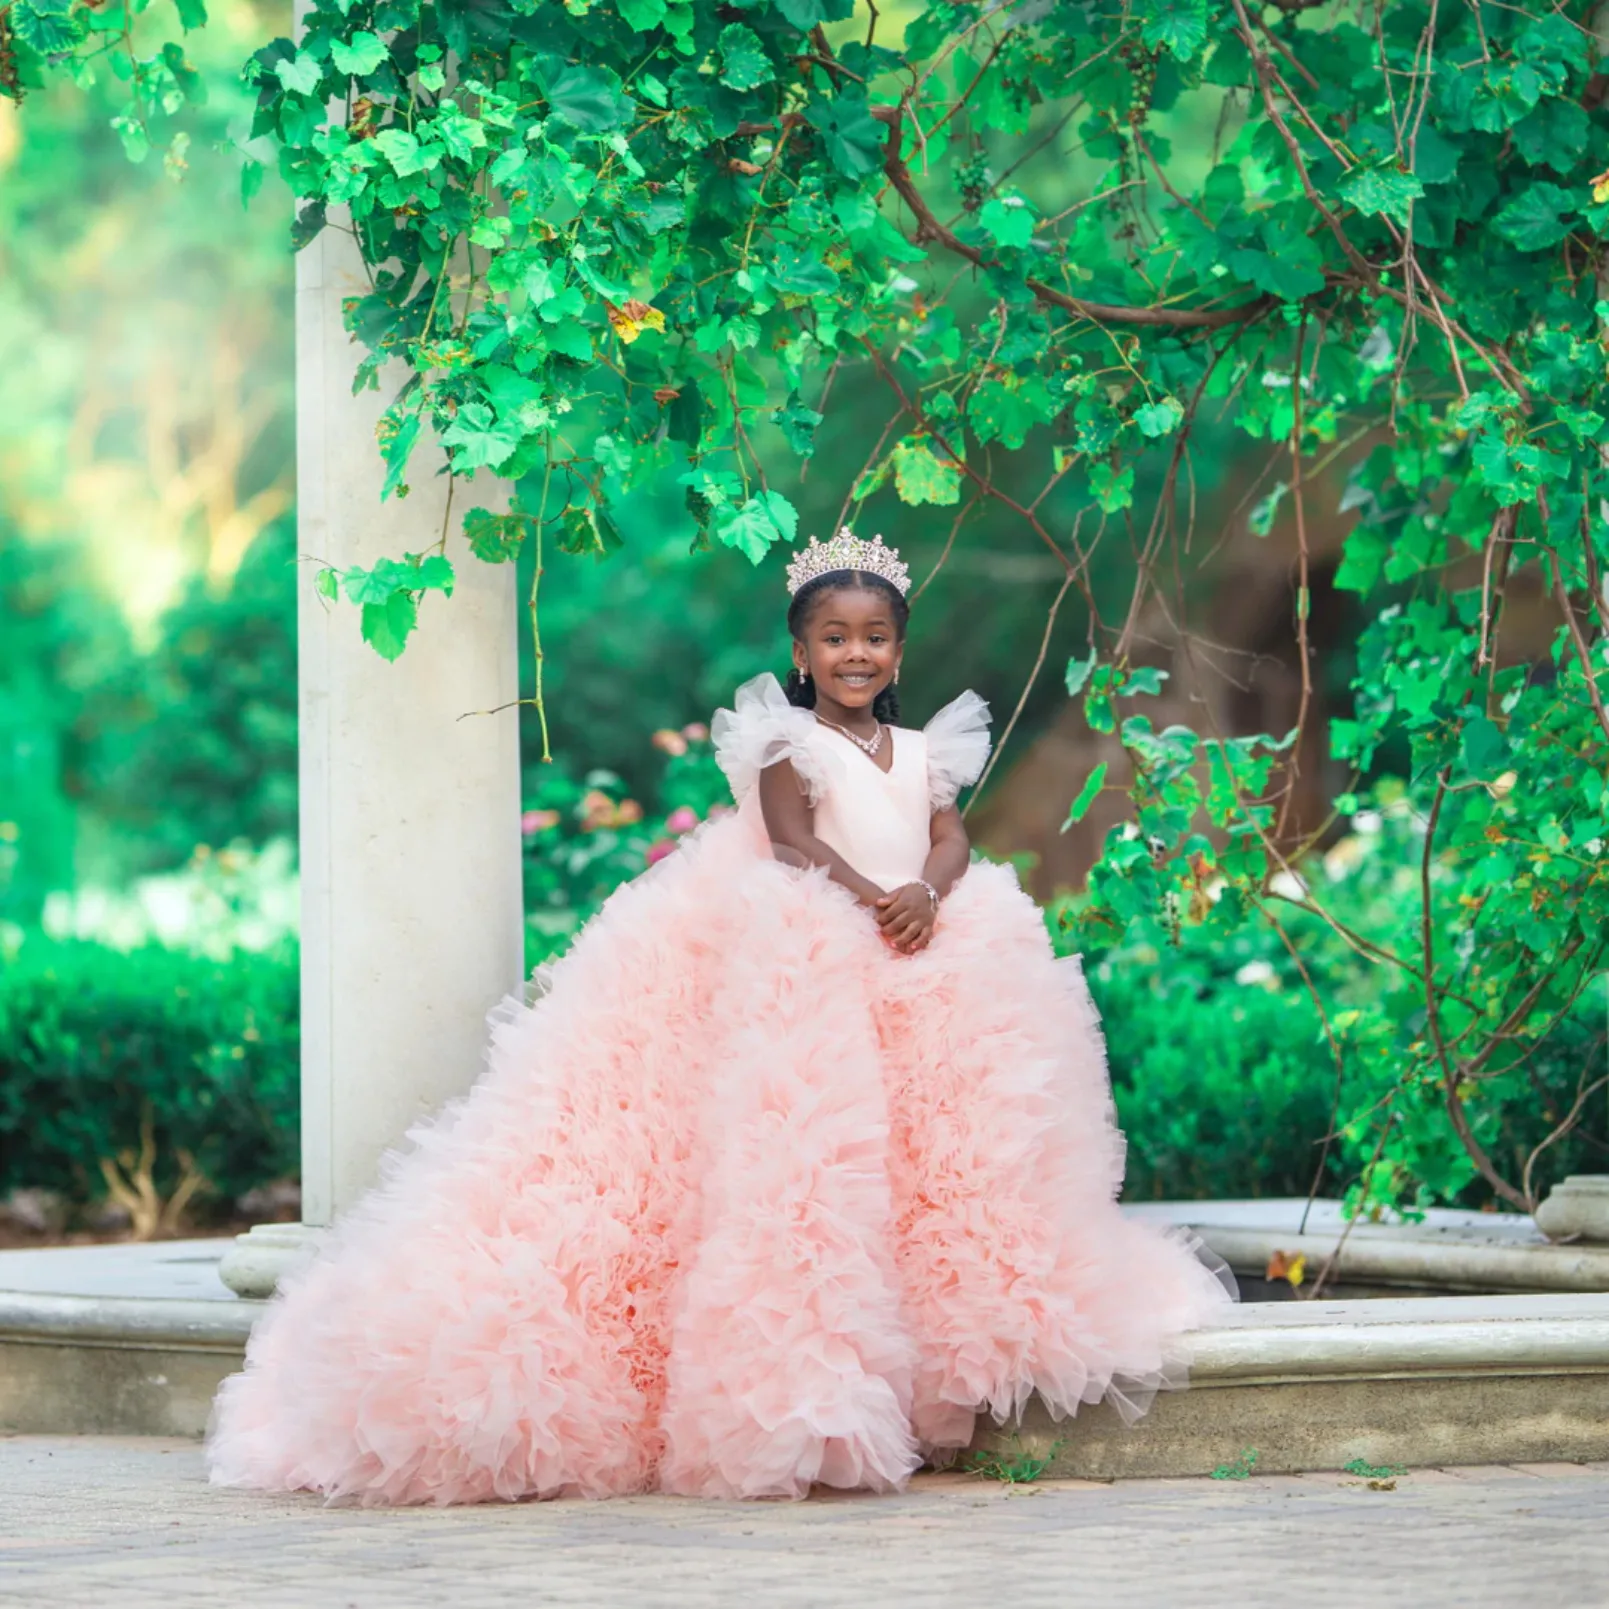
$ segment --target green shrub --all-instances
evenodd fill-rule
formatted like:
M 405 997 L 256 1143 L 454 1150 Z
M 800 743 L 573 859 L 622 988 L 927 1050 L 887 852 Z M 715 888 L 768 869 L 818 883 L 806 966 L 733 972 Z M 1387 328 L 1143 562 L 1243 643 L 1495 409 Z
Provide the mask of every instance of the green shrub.
M 214 960 L 150 945 L 125 953 L 88 941 L 55 941 L 33 933 L 0 970 L 0 1194 L 24 1186 L 48 1187 L 80 1203 L 108 1193 L 106 1170 L 135 1188 L 142 1172 L 161 1199 L 169 1198 L 188 1173 L 205 1181 L 199 1199 L 223 1205 L 253 1186 L 296 1173 L 298 1156 L 298 976 L 294 950 Z M 142 1129 L 148 1132 L 153 1152 L 141 1159 Z
M 1364 958 L 1319 916 L 1276 897 L 1270 902 L 1301 958 L 1301 970 L 1269 922 L 1135 920 L 1121 945 L 1086 957 L 1086 972 L 1107 1033 L 1116 1104 L 1129 1141 L 1127 1195 L 1139 1199 L 1307 1194 L 1323 1156 L 1321 1190 L 1372 1216 L 1392 1209 L 1414 1214 L 1431 1205 L 1502 1207 L 1461 1146 L 1436 1088 L 1420 1089 L 1413 1043 L 1425 1034 L 1423 1005 L 1395 968 Z M 1580 1092 L 1605 1074 L 1606 1004 L 1602 980 L 1533 1042 L 1524 1042 L 1465 1098 L 1474 1133 L 1493 1159 L 1515 1174 L 1566 1117 Z M 1410 814 L 1380 817 L 1302 867 L 1328 913 L 1343 926 L 1405 954 L 1422 911 L 1417 859 L 1423 840 Z M 1605 1170 L 1608 1099 L 1601 1090 L 1584 1108 L 1579 1122 L 1537 1157 L 1533 1182 L 1538 1194 L 1567 1173 Z M 1048 912 L 1054 941 L 1063 952 L 1076 948 L 1080 900 L 1064 900 Z M 1339 1092 L 1336 1059 L 1302 970 L 1323 999 L 1342 1054 Z M 1392 1130 L 1382 1138 L 1378 1113 L 1394 1106 Z
M 1334 1071 L 1311 1000 L 1284 980 L 1264 956 L 1234 960 L 1201 950 L 1139 947 L 1089 963 L 1087 978 L 1103 1018 L 1119 1119 L 1128 1140 L 1125 1197 L 1134 1200 L 1306 1194 L 1311 1185 L 1332 1100 Z M 1338 1163 L 1333 1158 L 1326 1170 L 1334 1184 Z

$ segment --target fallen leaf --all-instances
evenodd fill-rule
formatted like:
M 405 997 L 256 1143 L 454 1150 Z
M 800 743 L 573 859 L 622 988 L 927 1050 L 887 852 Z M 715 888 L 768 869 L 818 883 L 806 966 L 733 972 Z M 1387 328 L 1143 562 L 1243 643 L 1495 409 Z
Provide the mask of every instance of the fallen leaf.
M 1286 1280 L 1294 1288 L 1299 1288 L 1304 1281 L 1306 1263 L 1305 1254 L 1290 1256 L 1278 1249 L 1270 1256 L 1264 1276 L 1270 1280 Z

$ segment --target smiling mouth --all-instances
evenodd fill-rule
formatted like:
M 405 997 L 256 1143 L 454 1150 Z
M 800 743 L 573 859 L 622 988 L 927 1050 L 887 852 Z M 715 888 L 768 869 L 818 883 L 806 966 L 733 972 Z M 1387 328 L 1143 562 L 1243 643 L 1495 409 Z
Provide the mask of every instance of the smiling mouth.
M 853 687 L 864 687 L 871 684 L 875 678 L 871 674 L 839 673 L 839 680 Z

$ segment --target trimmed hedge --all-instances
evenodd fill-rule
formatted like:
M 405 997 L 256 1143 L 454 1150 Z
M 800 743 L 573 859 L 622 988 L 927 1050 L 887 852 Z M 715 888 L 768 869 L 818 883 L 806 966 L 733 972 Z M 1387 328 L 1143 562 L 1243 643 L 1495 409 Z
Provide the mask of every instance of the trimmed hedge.
M 44 1187 L 81 1203 L 103 1196 L 102 1160 L 138 1152 L 146 1124 L 155 1142 L 154 1184 L 163 1196 L 169 1194 L 185 1170 L 179 1156 L 186 1152 L 207 1182 L 199 1201 L 225 1205 L 251 1187 L 297 1173 L 299 1156 L 298 971 L 295 952 L 238 953 L 224 962 L 150 945 L 126 953 L 87 941 L 57 941 L 30 934 L 0 972 L 0 1196 L 20 1187 Z

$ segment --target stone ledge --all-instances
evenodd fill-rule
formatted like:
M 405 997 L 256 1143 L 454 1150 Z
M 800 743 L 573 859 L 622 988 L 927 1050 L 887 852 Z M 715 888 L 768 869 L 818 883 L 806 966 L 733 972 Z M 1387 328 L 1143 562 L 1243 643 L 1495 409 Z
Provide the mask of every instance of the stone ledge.
M 1609 1292 L 1609 1246 L 1589 1243 L 1554 1244 L 1526 1217 L 1432 1208 L 1420 1223 L 1347 1223 L 1334 1200 L 1273 1199 L 1124 1204 L 1125 1213 L 1141 1220 L 1188 1227 L 1240 1276 L 1261 1277 L 1274 1253 L 1305 1256 L 1310 1276 L 1340 1247 L 1333 1278 L 1351 1285 L 1374 1284 L 1432 1291 L 1541 1293 L 1558 1292 Z
M 240 1357 L 263 1303 L 131 1297 L 76 1296 L 31 1292 L 0 1291 L 0 1344 L 66 1344 L 92 1346 L 182 1348 Z
M 1191 1381 L 1199 1389 L 1229 1383 L 1335 1377 L 1601 1371 L 1609 1376 L 1609 1296 L 1453 1297 L 1294 1303 L 1250 1303 L 1239 1306 L 1219 1326 L 1191 1337 Z

